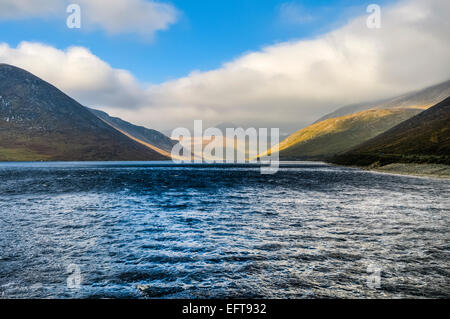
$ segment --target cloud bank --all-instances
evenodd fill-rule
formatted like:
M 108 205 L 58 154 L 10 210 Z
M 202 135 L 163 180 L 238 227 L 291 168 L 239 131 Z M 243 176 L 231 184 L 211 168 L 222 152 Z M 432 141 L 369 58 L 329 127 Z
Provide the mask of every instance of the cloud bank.
M 22 42 L 15 49 L 6 44 L 0 44 L 0 62 L 14 65 L 22 68 L 42 78 L 78 100 L 88 106 L 95 106 L 99 105 L 119 108 L 124 107 L 143 106 L 143 102 L 149 100 L 145 96 L 145 91 L 131 74 L 125 70 L 115 69 L 83 47 L 71 47 L 64 51 L 40 43 Z
M 258 127 L 277 127 L 292 131 L 309 124 L 324 114 L 342 105 L 392 96 L 447 80 L 450 76 L 450 26 L 447 18 L 450 14 L 450 2 L 437 0 L 408 0 L 389 7 L 381 7 L 381 29 L 369 29 L 366 25 L 367 14 L 363 11 L 361 16 L 350 21 L 343 27 L 313 39 L 293 41 L 266 47 L 257 52 L 249 53 L 225 64 L 221 68 L 207 72 L 194 72 L 183 78 L 156 85 L 147 86 L 140 83 L 128 71 L 115 69 L 83 47 L 75 47 L 62 51 L 42 44 L 25 42 L 13 49 L 6 44 L 0 44 L 0 61 L 23 67 L 57 86 L 87 105 L 100 108 L 131 121 L 165 131 L 177 127 L 191 127 L 194 119 L 203 119 L 208 125 L 227 121 Z
M 181 122 L 183 116 L 196 117 L 213 122 L 221 119 L 225 121 L 237 121 L 255 125 L 274 125 L 294 129 L 311 123 L 322 115 L 342 105 L 391 96 L 430 85 L 450 78 L 450 26 L 446 18 L 450 13 L 450 2 L 435 0 L 414 0 L 402 2 L 392 7 L 382 7 L 381 29 L 369 29 L 366 24 L 367 14 L 348 22 L 344 27 L 314 39 L 289 42 L 267 47 L 258 52 L 250 53 L 226 64 L 222 68 L 208 72 L 193 73 L 187 77 L 166 83 L 153 88 L 152 107 L 148 111 L 153 117 L 164 111 Z
M 164 30 L 177 21 L 179 13 L 175 7 L 170 4 L 148 0 L 79 0 L 75 1 L 69 0 L 0 0 L 0 19 L 7 20 L 13 20 L 31 18 L 58 18 L 65 19 L 68 15 L 66 12 L 66 7 L 73 2 L 81 6 L 82 28 L 91 29 L 104 29 L 108 34 L 137 33 L 150 38 L 157 30 Z

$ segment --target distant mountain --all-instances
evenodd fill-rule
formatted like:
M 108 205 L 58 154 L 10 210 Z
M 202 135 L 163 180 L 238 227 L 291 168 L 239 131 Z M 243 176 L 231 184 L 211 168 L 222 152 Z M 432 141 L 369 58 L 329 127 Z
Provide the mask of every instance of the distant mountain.
M 214 126 L 214 128 L 217 128 L 221 130 L 224 135 L 226 134 L 226 130 L 227 128 L 231 128 L 234 129 L 243 127 L 243 126 L 236 124 L 232 122 L 223 122 Z
M 371 109 L 383 109 L 400 107 L 401 108 L 416 108 L 425 109 L 441 101 L 450 95 L 450 80 L 429 87 L 392 98 L 375 101 L 356 104 L 345 106 L 340 108 L 335 111 L 324 116 L 314 123 L 317 123 L 327 119 L 339 117 L 366 110 Z
M 367 140 L 376 136 L 382 133 L 403 121 L 419 113 L 422 110 L 416 109 L 403 109 L 399 108 L 395 109 L 368 110 L 336 118 L 325 120 L 307 127 L 291 135 L 279 144 L 280 158 L 287 160 L 325 160 L 334 156 L 345 152 Z
M 437 163 L 441 163 L 450 165 L 450 97 L 447 97 L 445 100 L 413 117 L 342 155 L 335 158 L 332 161 L 339 164 L 360 165 L 368 165 L 376 163 L 379 165 L 383 165 L 394 162 Z
M 95 116 L 86 108 L 50 84 L 22 69 L 6 64 L 0 64 L 0 161 L 29 161 L 52 160 L 72 161 L 105 160 L 166 160 L 169 158 L 133 140 L 123 134 Z
M 129 137 L 134 140 L 148 147 L 165 156 L 170 156 L 173 146 L 177 144 L 178 142 L 155 130 L 146 128 L 142 126 L 138 126 L 125 121 L 119 118 L 110 116 L 105 112 L 97 110 L 90 108 L 88 108 L 93 114 L 102 120 L 106 123 Z

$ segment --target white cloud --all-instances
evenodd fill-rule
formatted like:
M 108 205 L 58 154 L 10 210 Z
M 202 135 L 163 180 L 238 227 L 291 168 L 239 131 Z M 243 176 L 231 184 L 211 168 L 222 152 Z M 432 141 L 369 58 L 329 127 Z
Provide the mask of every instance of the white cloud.
M 77 3 L 81 6 L 82 28 L 93 29 L 98 28 L 106 30 L 109 34 L 132 33 L 137 33 L 147 37 L 151 37 L 155 31 L 167 29 L 172 24 L 176 22 L 179 14 L 176 8 L 170 4 L 148 0 L 79 0 L 75 1 L 69 0 L 0 0 L 0 19 L 50 18 L 67 19 L 66 7 L 71 3 Z
M 137 32 L 143 35 L 152 35 L 154 31 L 167 29 L 169 25 L 175 23 L 178 16 L 178 12 L 172 5 L 153 1 L 137 0 L 77 0 L 81 6 L 84 19 L 89 27 L 99 27 L 103 28 L 108 32 L 113 34 L 133 32 Z
M 430 85 L 450 78 L 450 26 L 446 19 L 450 14 L 450 2 L 435 0 L 408 0 L 391 7 L 382 7 L 381 29 L 368 29 L 366 25 L 366 12 L 343 27 L 314 39 L 288 42 L 267 47 L 257 52 L 246 54 L 224 65 L 218 69 L 207 72 L 194 72 L 183 78 L 153 86 L 143 86 L 127 71 L 114 69 L 84 48 L 76 47 L 63 51 L 45 45 L 33 43 L 23 43 L 16 48 L 11 48 L 5 44 L 0 46 L 0 61 L 14 64 L 27 69 L 69 93 L 86 105 L 99 106 L 105 110 L 133 122 L 164 130 L 180 126 L 191 127 L 194 119 L 203 119 L 208 125 L 228 121 L 244 125 L 285 128 L 292 130 L 302 127 L 342 105 L 391 96 Z
M 128 71 L 113 68 L 93 54 L 88 49 L 81 47 L 71 47 L 64 51 L 40 43 L 22 42 L 15 48 L 11 48 L 7 43 L 0 44 L 0 62 L 14 65 L 25 69 L 51 83 L 78 100 L 88 106 L 102 105 L 112 107 L 134 107 L 141 105 L 143 101 L 147 101 L 145 91 Z
M 367 15 L 364 9 L 361 16 L 351 21 L 345 26 L 312 40 L 293 41 L 267 47 L 258 52 L 249 53 L 213 71 L 192 74 L 184 78 L 162 84 L 153 88 L 150 106 L 145 112 L 152 118 L 164 113 L 170 123 L 190 123 L 194 117 L 211 122 L 230 121 L 253 125 L 274 125 L 293 129 L 309 124 L 324 114 L 342 105 L 391 96 L 437 83 L 450 78 L 450 26 L 446 19 L 450 14 L 450 2 L 435 0 L 409 0 L 390 7 L 381 7 L 381 29 L 368 29 L 366 23 Z
M 46 17 L 50 15 L 63 14 L 65 11 L 64 2 L 60 0 L 0 0 L 0 19 L 20 19 L 38 17 Z

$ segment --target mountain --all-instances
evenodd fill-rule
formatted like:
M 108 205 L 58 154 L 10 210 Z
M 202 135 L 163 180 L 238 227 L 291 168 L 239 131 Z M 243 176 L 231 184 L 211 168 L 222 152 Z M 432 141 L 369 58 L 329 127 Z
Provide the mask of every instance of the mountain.
M 169 158 L 129 138 L 94 115 L 86 108 L 50 84 L 22 69 L 6 64 L 0 64 L 0 161 L 22 161 L 59 160 L 63 161 L 114 160 L 166 160 Z
M 279 144 L 281 159 L 314 160 L 326 160 L 350 150 L 360 144 L 388 130 L 406 120 L 416 115 L 450 95 L 450 80 L 424 89 L 381 101 L 357 104 L 341 108 L 336 111 L 325 116 L 312 125 L 294 133 Z
M 327 119 L 339 117 L 366 110 L 371 109 L 383 109 L 400 107 L 403 108 L 416 108 L 425 109 L 441 101 L 450 95 L 450 80 L 419 90 L 411 92 L 392 98 L 375 101 L 356 104 L 345 106 L 340 108 L 335 111 L 324 116 L 314 123 L 317 123 Z
M 135 141 L 152 149 L 160 154 L 166 156 L 170 156 L 173 146 L 177 144 L 178 142 L 171 139 L 158 131 L 151 129 L 146 128 L 142 126 L 138 126 L 131 123 L 125 121 L 119 118 L 110 116 L 105 112 L 97 110 L 90 108 L 88 108 L 93 114 L 109 125 Z
M 221 123 L 211 128 L 219 129 L 223 137 L 216 136 L 212 138 L 198 137 L 185 138 L 181 143 L 186 148 L 191 147 L 192 153 L 195 158 L 203 158 L 204 160 L 221 162 L 225 161 L 227 152 L 232 151 L 238 158 L 241 157 L 247 158 L 246 145 L 242 139 L 228 139 L 226 135 L 226 128 L 237 129 L 242 128 L 232 123 Z M 215 148 L 214 154 L 210 155 L 203 152 L 199 153 L 196 152 L 197 146 L 200 150 L 204 150 L 208 148 Z
M 333 156 L 347 151 L 365 141 L 378 135 L 391 128 L 397 124 L 419 113 L 419 109 L 405 109 L 399 108 L 394 109 L 368 110 L 345 116 L 325 120 L 307 127 L 293 134 L 279 144 L 280 158 L 287 160 L 291 159 L 304 160 L 324 160 Z
M 332 162 L 340 164 L 361 165 L 367 165 L 374 164 L 383 165 L 395 162 L 436 163 L 440 163 L 450 165 L 450 96 L 446 99 L 432 107 L 409 119 L 344 154 L 333 159 Z
M 226 134 L 226 130 L 227 128 L 231 128 L 234 129 L 243 127 L 243 126 L 236 124 L 232 122 L 222 122 L 214 126 L 214 128 L 220 129 L 224 135 Z

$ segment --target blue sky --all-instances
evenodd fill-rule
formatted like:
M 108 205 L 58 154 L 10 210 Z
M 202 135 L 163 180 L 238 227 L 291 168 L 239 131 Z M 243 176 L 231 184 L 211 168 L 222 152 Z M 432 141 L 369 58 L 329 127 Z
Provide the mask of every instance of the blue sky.
M 294 1 L 260 0 L 176 0 L 171 2 L 181 13 L 177 22 L 170 26 L 168 30 L 158 31 L 152 40 L 133 33 L 114 35 L 109 35 L 104 30 L 87 31 L 83 29 L 68 29 L 65 24 L 65 19 L 68 14 L 62 14 L 59 19 L 39 18 L 0 22 L 0 40 L 14 46 L 23 41 L 37 41 L 62 49 L 75 45 L 87 47 L 97 56 L 106 61 L 115 68 L 128 69 L 142 82 L 158 83 L 184 76 L 195 70 L 205 71 L 219 67 L 224 63 L 232 60 L 249 51 L 254 51 L 268 45 L 291 40 L 312 37 L 324 33 L 345 23 L 352 17 L 362 14 L 370 1 L 350 0 L 316 0 Z M 307 17 L 306 21 L 287 21 L 281 13 L 282 4 L 291 4 L 287 9 L 297 8 Z M 380 4 L 391 2 L 376 0 Z

